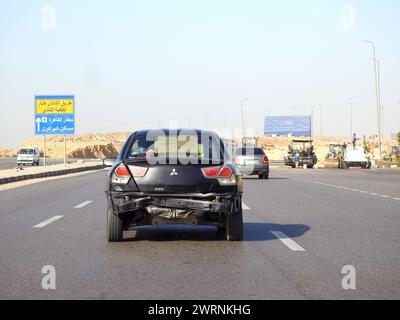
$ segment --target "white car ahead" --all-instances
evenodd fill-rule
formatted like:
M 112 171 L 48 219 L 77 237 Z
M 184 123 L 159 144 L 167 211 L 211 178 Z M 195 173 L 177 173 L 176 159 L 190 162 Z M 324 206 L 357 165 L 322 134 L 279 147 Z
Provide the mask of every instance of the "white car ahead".
M 39 165 L 40 159 L 40 152 L 39 148 L 33 147 L 25 147 L 19 149 L 17 157 L 17 165 L 23 165 L 28 164 L 35 165 Z
M 365 154 L 364 148 L 360 147 L 355 148 L 353 149 L 348 147 L 344 152 L 344 156 L 343 157 L 339 157 L 338 162 L 339 168 L 362 167 L 360 168 L 366 169 L 370 169 L 371 167 L 371 163 L 367 158 Z

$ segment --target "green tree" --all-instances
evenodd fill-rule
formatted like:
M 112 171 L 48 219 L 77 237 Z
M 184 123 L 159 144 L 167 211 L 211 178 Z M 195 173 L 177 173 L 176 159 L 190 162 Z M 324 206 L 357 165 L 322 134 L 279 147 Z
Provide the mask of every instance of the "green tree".
M 397 137 L 398 143 L 400 146 L 400 132 L 398 132 Z

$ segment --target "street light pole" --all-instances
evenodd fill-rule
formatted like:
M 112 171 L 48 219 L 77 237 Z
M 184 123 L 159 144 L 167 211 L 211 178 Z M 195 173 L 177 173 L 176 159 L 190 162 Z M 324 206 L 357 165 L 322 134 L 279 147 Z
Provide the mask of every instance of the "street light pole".
M 377 114 L 378 130 L 378 140 L 379 156 L 379 160 L 382 160 L 381 136 L 381 132 L 380 113 L 380 87 L 378 77 L 378 73 L 379 71 L 376 56 L 376 50 L 375 43 L 372 41 L 367 40 L 363 40 L 363 42 L 368 43 L 372 46 L 373 52 L 374 69 L 375 77 L 375 81 L 376 101 Z
M 314 130 L 315 132 L 314 127 L 314 107 L 316 106 L 312 105 L 311 108 L 311 137 L 313 137 L 315 133 Z
M 205 120 L 205 129 L 208 130 L 208 116 L 206 115 L 203 116 Z
M 243 103 L 249 100 L 248 99 L 248 98 L 241 100 L 240 105 L 241 103 L 241 109 L 242 125 L 242 134 L 244 138 L 245 136 L 245 123 L 244 118 Z

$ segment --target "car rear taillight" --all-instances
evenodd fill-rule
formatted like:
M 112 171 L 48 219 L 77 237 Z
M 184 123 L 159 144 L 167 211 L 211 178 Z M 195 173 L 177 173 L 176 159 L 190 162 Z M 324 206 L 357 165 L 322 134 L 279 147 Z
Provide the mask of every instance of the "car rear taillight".
M 128 165 L 128 169 L 124 164 L 122 164 L 116 168 L 114 172 L 112 177 L 112 181 L 113 183 L 126 184 L 128 183 L 132 175 L 134 178 L 146 176 L 145 175 L 149 169 L 145 167 L 135 166 Z
M 263 164 L 269 164 L 269 160 L 267 156 L 264 156 L 263 159 Z
M 227 178 L 231 177 L 233 173 L 231 169 L 228 167 L 222 167 L 220 171 L 218 176 L 223 178 Z
M 131 177 L 129 172 L 127 168 L 126 168 L 124 164 L 120 164 L 115 170 L 112 176 L 112 183 L 123 184 L 127 184 L 129 181 Z
M 202 168 L 203 175 L 207 178 L 216 178 L 218 181 L 220 185 L 235 185 L 236 183 L 236 178 L 231 168 L 227 166 L 223 166 L 221 167 L 214 167 Z
M 221 167 L 211 167 L 207 168 L 202 168 L 202 171 L 205 177 L 208 178 L 216 178 L 221 169 Z
M 124 165 L 120 165 L 122 166 L 117 167 L 115 171 L 115 174 L 120 177 L 128 177 L 130 176 L 129 172 L 125 166 Z
M 131 171 L 133 177 L 144 177 L 147 172 L 148 168 L 144 167 L 136 166 L 129 166 L 129 170 Z

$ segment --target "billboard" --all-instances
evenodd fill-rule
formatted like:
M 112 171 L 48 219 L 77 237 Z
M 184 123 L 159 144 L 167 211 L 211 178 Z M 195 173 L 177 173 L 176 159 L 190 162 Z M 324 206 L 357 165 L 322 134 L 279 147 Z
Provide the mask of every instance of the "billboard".
M 266 116 L 264 124 L 264 135 L 290 136 L 298 137 L 303 136 L 307 137 L 311 136 L 311 116 Z

